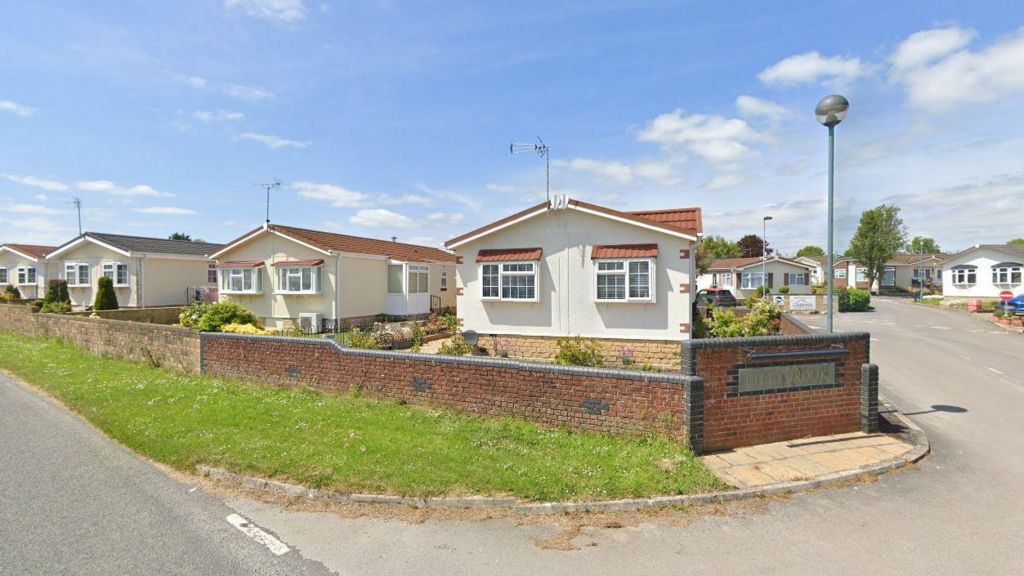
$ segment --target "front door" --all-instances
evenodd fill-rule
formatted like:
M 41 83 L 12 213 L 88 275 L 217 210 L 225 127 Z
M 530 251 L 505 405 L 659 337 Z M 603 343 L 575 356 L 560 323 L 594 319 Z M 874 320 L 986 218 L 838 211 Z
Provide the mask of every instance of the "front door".
M 428 265 L 422 264 L 407 264 L 407 281 L 408 297 L 407 315 L 413 315 L 426 314 L 430 312 L 430 270 Z

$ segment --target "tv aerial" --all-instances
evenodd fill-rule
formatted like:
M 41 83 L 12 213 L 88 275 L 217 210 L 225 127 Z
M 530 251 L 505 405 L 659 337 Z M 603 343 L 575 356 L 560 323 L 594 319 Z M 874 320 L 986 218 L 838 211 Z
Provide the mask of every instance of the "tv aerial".
M 512 155 L 528 153 L 535 153 L 539 156 L 545 158 L 546 178 L 546 199 L 550 205 L 550 161 L 549 148 L 538 135 L 538 143 L 521 143 L 511 142 L 509 149 Z

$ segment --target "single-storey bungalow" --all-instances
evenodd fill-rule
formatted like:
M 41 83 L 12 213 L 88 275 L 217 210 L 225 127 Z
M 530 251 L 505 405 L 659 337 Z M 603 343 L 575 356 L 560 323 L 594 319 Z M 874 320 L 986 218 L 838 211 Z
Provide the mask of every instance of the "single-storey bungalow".
M 942 265 L 943 287 L 943 295 L 945 299 L 997 298 L 1004 291 L 1009 291 L 1015 295 L 1024 294 L 1024 245 L 977 245 L 949 257 Z
M 937 288 L 942 286 L 942 265 L 948 257 L 948 254 L 896 254 L 886 263 L 882 277 L 876 280 L 875 289 L 881 288 L 883 290 L 890 289 L 915 290 L 921 288 L 920 277 L 924 277 L 924 286 Z
M 812 294 L 811 278 L 814 267 L 795 260 L 773 256 L 763 261 L 761 257 L 722 259 L 712 262 L 707 271 L 698 278 L 699 289 L 714 287 L 729 288 L 737 298 L 746 298 L 754 294 L 759 286 L 765 285 L 770 292 L 779 293 L 779 287 L 788 286 L 790 295 L 807 295 Z
M 679 360 L 679 341 L 691 337 L 691 301 L 696 284 L 695 258 L 702 232 L 700 208 L 624 212 L 562 196 L 526 209 L 447 241 L 445 245 L 458 255 L 457 280 L 458 317 L 463 329 L 478 332 L 492 346 L 509 355 L 542 359 L 551 357 L 556 350 L 554 338 L 571 336 L 599 339 L 607 358 L 634 352 L 641 361 L 669 365 Z
M 179 305 L 189 302 L 197 292 L 202 293 L 216 286 L 215 270 L 207 255 L 220 249 L 222 245 L 209 243 L 92 232 L 86 232 L 48 253 L 46 259 L 54 269 L 54 276 L 66 279 L 73 310 L 89 309 L 93 305 L 100 276 L 112 279 L 119 307 L 132 308 Z
M 57 247 L 23 244 L 15 244 L 10 243 L 0 245 L 0 292 L 12 285 L 17 288 L 22 298 L 27 299 L 41 298 L 44 294 L 47 280 L 50 276 L 50 268 L 47 264 L 45 257 L 48 253 L 53 251 Z
M 216 260 L 220 298 L 240 303 L 261 317 L 267 326 L 285 330 L 298 327 L 305 331 L 318 331 L 335 327 L 341 323 L 368 324 L 379 315 L 417 317 L 455 306 L 455 256 L 437 248 L 266 223 L 233 241 L 210 255 Z

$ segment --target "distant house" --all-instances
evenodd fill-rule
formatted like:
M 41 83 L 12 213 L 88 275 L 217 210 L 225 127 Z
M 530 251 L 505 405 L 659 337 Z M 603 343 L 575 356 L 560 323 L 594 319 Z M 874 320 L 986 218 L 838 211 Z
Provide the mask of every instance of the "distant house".
M 56 277 L 64 278 L 67 282 L 73 309 L 87 309 L 93 305 L 99 278 L 105 276 L 112 279 L 119 307 L 138 308 L 186 304 L 194 293 L 216 288 L 216 271 L 207 255 L 220 249 L 222 245 L 209 243 L 92 232 L 86 232 L 48 253 L 46 259 Z
M 272 224 L 267 224 L 249 232 L 211 254 L 217 263 L 220 299 L 239 302 L 260 316 L 268 326 L 283 329 L 301 327 L 308 331 L 341 321 L 356 324 L 370 323 L 379 315 L 414 317 L 455 306 L 455 256 L 438 248 Z
M 563 197 L 549 203 L 541 203 L 445 242 L 458 256 L 458 313 L 464 329 L 501 337 L 523 345 L 554 350 L 552 338 L 577 335 L 619 342 L 628 349 L 631 341 L 645 341 L 651 349 L 660 340 L 668 359 L 678 359 L 679 341 L 691 337 L 691 299 L 696 285 L 695 255 L 702 232 L 700 208 L 626 212 Z
M 1021 273 L 1024 268 L 1024 245 L 977 245 L 949 257 L 942 265 L 943 295 L 945 299 L 997 298 L 1002 291 L 1009 291 L 1016 295 L 1024 294 L 1024 278 Z
M 924 278 L 924 286 L 938 288 L 942 287 L 942 267 L 949 254 L 895 254 L 886 264 L 882 276 L 876 280 L 874 289 L 891 289 L 914 290 L 921 288 L 921 278 Z
M 56 249 L 56 247 L 24 244 L 9 244 L 0 245 L 0 291 L 11 285 L 17 287 L 23 299 L 41 298 L 44 294 L 47 280 L 50 276 L 50 270 L 45 259 L 46 254 Z
M 794 260 L 773 256 L 764 261 L 760 257 L 721 259 L 711 263 L 707 272 L 698 278 L 698 285 L 700 289 L 715 287 L 729 288 L 737 297 L 746 298 L 754 294 L 758 287 L 763 285 L 776 294 L 781 286 L 789 286 L 789 294 L 812 294 L 812 280 L 813 266 Z

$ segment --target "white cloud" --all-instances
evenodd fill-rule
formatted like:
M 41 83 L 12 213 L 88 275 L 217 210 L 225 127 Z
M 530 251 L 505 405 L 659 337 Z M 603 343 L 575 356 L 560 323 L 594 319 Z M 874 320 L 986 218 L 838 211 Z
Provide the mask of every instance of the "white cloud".
M 786 58 L 760 72 L 757 76 L 764 84 L 774 86 L 789 86 L 807 83 L 817 83 L 821 81 L 827 81 L 843 83 L 853 80 L 868 73 L 867 67 L 857 58 L 836 56 L 827 58 L 816 51 L 811 51 Z
M 672 112 L 659 115 L 637 134 L 640 141 L 656 143 L 667 149 L 676 149 L 682 147 L 712 163 L 732 163 L 757 154 L 747 144 L 762 139 L 744 120 L 713 115 L 695 114 L 687 115 L 681 108 Z
M 573 170 L 586 172 L 595 176 L 598 180 L 620 185 L 630 184 L 633 180 L 633 172 L 630 167 L 618 161 L 602 161 L 584 158 L 575 158 L 567 163 L 560 161 L 555 162 L 559 166 L 567 164 Z
M 95 192 L 100 192 L 116 196 L 129 197 L 163 197 L 165 198 L 174 197 L 174 194 L 166 192 L 159 191 L 148 185 L 142 184 L 129 187 L 124 187 L 108 180 L 97 180 L 93 181 L 81 181 L 76 183 L 77 188 L 84 191 Z
M 261 87 L 235 84 L 225 84 L 221 90 L 224 95 L 241 100 L 250 101 L 258 101 L 273 98 L 275 94 Z
M 736 98 L 736 105 L 739 112 L 742 116 L 749 117 L 760 117 L 775 121 L 791 116 L 794 113 L 789 109 L 777 103 L 748 95 L 742 95 Z
M 337 185 L 304 181 L 294 182 L 290 187 L 302 197 L 319 201 L 326 202 L 335 207 L 342 208 L 355 207 L 364 203 L 368 196 L 360 192 L 353 191 Z
M 0 111 L 6 111 L 22 117 L 31 117 L 37 112 L 36 108 L 31 107 L 17 103 L 12 101 L 0 100 Z
M 198 76 L 191 76 L 184 78 L 184 82 L 189 85 L 195 88 L 203 88 L 207 85 L 207 81 L 203 78 Z
M 27 214 L 55 214 L 63 211 L 55 209 L 46 206 L 33 204 L 9 204 L 3 207 L 3 211 L 8 213 Z
M 287 139 L 274 135 L 246 132 L 239 136 L 240 139 L 256 141 L 261 143 L 270 149 L 278 149 L 287 147 L 291 147 L 299 149 L 303 149 L 312 145 L 312 142 L 303 140 L 303 141 Z
M 198 120 L 204 122 L 227 121 L 236 121 L 244 119 L 244 113 L 220 109 L 219 109 L 214 111 L 206 110 L 200 110 L 193 112 L 192 116 Z
M 909 103 L 913 106 L 938 111 L 947 110 L 959 104 L 989 102 L 1015 94 L 1024 93 L 1024 28 L 983 50 L 974 52 L 956 48 L 967 44 L 973 37 L 971 31 L 950 28 L 915 33 L 898 47 L 893 56 L 893 78 L 902 83 L 906 89 Z
M 409 229 L 418 227 L 418 223 L 414 220 L 404 215 L 385 209 L 378 208 L 376 209 L 363 209 L 350 218 L 350 222 L 355 225 L 370 228 L 390 227 L 395 228 Z
M 746 180 L 743 176 L 735 174 L 720 174 L 713 177 L 702 185 L 703 188 L 711 190 L 730 188 L 738 186 L 746 182 Z
M 37 201 L 45 201 L 49 198 L 46 194 L 40 193 L 33 196 L 33 199 Z
M 237 9 L 249 16 L 288 23 L 303 20 L 307 14 L 307 8 L 302 0 L 225 0 L 225 7 L 229 9 Z
M 411 194 L 403 194 L 405 195 L 398 196 L 380 195 L 377 200 L 380 204 L 387 205 L 411 205 L 430 206 L 433 204 L 433 200 L 427 196 Z
M 676 175 L 671 162 L 657 162 L 649 161 L 637 163 L 633 168 L 635 173 L 638 177 L 666 187 L 677 186 L 683 181 Z
M 425 215 L 426 220 L 432 224 L 456 225 L 462 222 L 464 215 L 461 213 L 456 212 L 452 213 L 447 213 L 439 211 Z
M 3 177 L 11 181 L 27 186 L 55 192 L 62 192 L 68 190 L 68 186 L 58 181 L 42 179 L 29 175 L 4 174 Z
M 165 206 L 154 206 L 135 209 L 133 211 L 138 213 L 156 215 L 191 215 L 196 213 L 194 210 L 177 207 Z
M 62 224 L 52 219 L 39 216 L 33 217 L 19 216 L 15 218 L 7 219 L 0 212 L 0 228 L 20 242 L 44 245 L 59 245 L 65 242 L 77 233 L 77 229 Z

